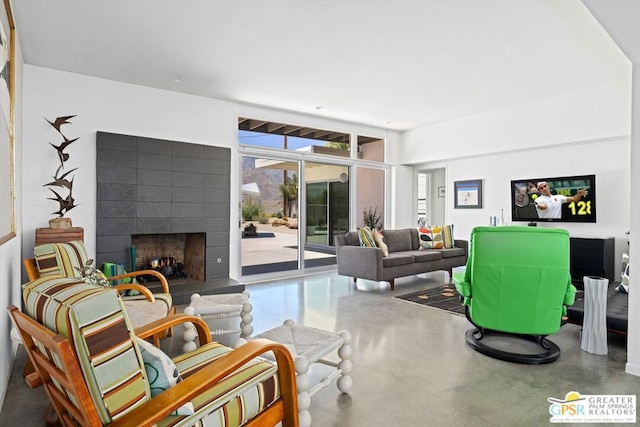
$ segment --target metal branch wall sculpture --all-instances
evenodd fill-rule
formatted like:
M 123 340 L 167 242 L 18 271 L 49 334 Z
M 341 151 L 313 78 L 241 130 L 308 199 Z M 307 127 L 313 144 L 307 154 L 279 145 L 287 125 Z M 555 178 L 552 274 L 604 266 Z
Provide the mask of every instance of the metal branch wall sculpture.
M 51 213 L 61 218 L 70 210 L 77 206 L 72 195 L 74 176 L 68 177 L 70 173 L 74 172 L 77 168 L 64 172 L 65 164 L 69 158 L 69 154 L 65 152 L 68 146 L 79 138 L 70 139 L 65 136 L 61 130 L 62 125 L 70 123 L 70 119 L 77 116 L 68 116 L 58 117 L 52 122 L 45 118 L 45 120 L 55 128 L 58 133 L 62 136 L 63 140 L 58 146 L 52 143 L 49 144 L 56 149 L 60 162 L 52 181 L 43 185 L 50 187 L 49 189 L 56 196 L 47 199 L 59 202 L 59 210 Z M 57 191 L 53 187 L 57 187 Z

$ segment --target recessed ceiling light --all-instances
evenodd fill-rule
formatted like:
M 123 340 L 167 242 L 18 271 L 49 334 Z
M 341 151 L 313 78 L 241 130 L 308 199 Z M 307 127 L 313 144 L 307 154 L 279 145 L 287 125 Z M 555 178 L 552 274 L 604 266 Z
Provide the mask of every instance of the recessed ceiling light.
M 177 83 L 181 84 L 179 83 L 184 83 L 186 79 L 182 78 L 175 77 L 174 79 L 173 77 L 173 82 Z

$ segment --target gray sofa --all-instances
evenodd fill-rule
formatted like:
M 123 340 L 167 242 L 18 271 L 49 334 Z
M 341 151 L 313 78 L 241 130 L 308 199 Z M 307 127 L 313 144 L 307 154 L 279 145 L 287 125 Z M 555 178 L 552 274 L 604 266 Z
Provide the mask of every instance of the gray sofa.
M 390 253 L 385 258 L 381 248 L 363 247 L 360 244 L 357 231 L 335 236 L 335 241 L 338 270 L 339 274 L 353 277 L 355 282 L 358 278 L 390 282 L 391 290 L 394 290 L 394 279 L 401 277 L 434 271 L 448 271 L 451 278 L 452 268 L 466 265 L 468 250 L 468 242 L 464 240 L 455 240 L 455 247 L 451 249 L 425 249 L 419 250 L 420 246 L 417 229 L 411 228 L 393 230 L 381 230 Z

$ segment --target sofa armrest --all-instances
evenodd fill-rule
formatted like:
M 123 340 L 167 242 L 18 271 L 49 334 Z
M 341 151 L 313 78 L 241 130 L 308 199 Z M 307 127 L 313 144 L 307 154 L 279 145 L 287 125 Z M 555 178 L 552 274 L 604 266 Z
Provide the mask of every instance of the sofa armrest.
M 378 281 L 383 280 L 383 254 L 382 249 L 378 248 L 346 245 L 337 248 L 337 254 L 338 274 L 349 276 L 356 278 L 360 278 Z
M 465 258 L 468 258 L 469 250 L 469 244 L 467 240 L 456 239 L 455 241 L 454 239 L 454 245 L 455 247 L 464 249 L 465 253 Z

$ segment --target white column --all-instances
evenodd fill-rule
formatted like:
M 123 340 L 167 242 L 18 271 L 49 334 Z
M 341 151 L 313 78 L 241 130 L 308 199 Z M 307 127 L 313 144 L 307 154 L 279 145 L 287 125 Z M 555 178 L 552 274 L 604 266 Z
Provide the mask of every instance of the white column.
M 635 259 L 640 259 L 640 215 L 636 214 L 640 211 L 640 186 L 634 184 L 640 181 L 640 62 L 632 64 L 632 110 L 630 156 L 630 213 L 630 226 L 631 232 L 630 237 L 629 258 L 631 263 Z M 640 376 L 640 282 L 631 276 L 628 306 L 627 362 L 625 369 L 627 373 Z M 636 290 L 632 290 L 634 283 Z

